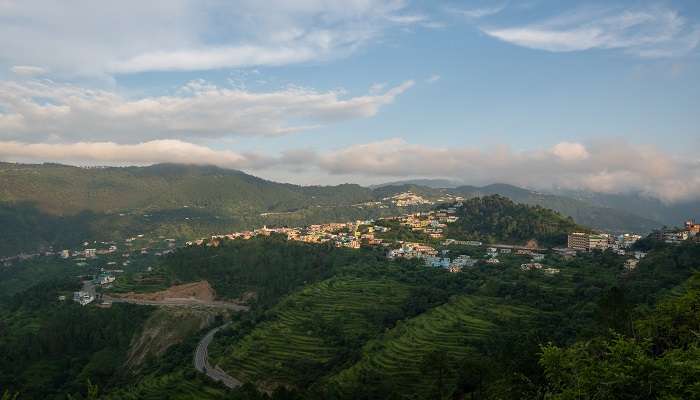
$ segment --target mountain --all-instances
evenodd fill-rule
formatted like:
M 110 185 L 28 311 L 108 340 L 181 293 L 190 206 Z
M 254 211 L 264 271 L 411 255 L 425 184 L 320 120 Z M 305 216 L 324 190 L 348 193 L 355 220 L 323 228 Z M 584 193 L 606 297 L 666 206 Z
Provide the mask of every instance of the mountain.
M 85 168 L 56 164 L 28 164 L 0 163 L 0 246 L 0 255 L 14 255 L 21 251 L 30 252 L 50 247 L 72 247 L 79 243 L 95 240 L 109 241 L 146 233 L 178 238 L 189 238 L 268 225 L 303 225 L 321 222 L 373 218 L 407 212 L 385 200 L 381 206 L 371 203 L 409 191 L 433 201 L 449 201 L 456 196 L 468 198 L 498 194 L 520 203 L 553 209 L 583 225 L 611 231 L 647 232 L 661 225 L 656 221 L 622 210 L 593 203 L 589 200 L 536 192 L 508 185 L 496 184 L 482 187 L 466 186 L 439 188 L 416 184 L 429 182 L 434 186 L 445 186 L 442 180 L 429 181 L 421 180 L 371 188 L 350 184 L 331 186 L 303 186 L 273 182 L 238 171 L 209 166 L 159 164 L 146 167 L 117 167 Z
M 208 166 L 162 164 L 145 167 L 82 168 L 56 164 L 24 164 L 0 163 L 0 244 L 0 254 L 10 255 L 51 245 L 69 246 L 88 240 L 114 240 L 141 233 L 149 233 L 184 238 L 240 229 L 249 229 L 267 224 L 276 225 L 299 225 L 329 220 L 344 220 L 379 216 L 398 211 L 384 208 L 357 207 L 353 205 L 375 200 L 375 196 L 371 189 L 349 184 L 334 186 L 302 186 L 272 182 L 237 171 Z
M 631 213 L 639 215 L 644 215 L 651 219 L 655 220 L 664 225 L 673 226 L 677 226 L 681 224 L 689 218 L 700 218 L 700 201 L 684 201 L 672 203 L 666 203 L 658 199 L 647 196 L 641 193 L 617 194 L 610 194 L 587 191 L 561 190 L 561 189 L 554 192 L 560 195 L 575 199 L 599 206 L 627 210 Z
M 446 188 L 455 188 L 461 185 L 461 183 L 457 181 L 445 179 L 411 179 L 407 180 L 404 180 L 373 185 L 368 186 L 373 189 L 389 186 L 395 186 L 410 185 L 421 186 L 435 189 Z

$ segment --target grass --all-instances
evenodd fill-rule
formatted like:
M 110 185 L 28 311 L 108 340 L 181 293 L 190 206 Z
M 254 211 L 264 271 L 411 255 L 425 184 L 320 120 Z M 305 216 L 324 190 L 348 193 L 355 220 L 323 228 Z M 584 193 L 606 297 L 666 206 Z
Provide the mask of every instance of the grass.
M 456 361 L 470 357 L 479 343 L 484 341 L 504 321 L 512 319 L 531 316 L 535 311 L 526 307 L 506 305 L 498 299 L 478 296 L 460 296 L 454 298 L 448 303 L 431 310 L 396 326 L 379 339 L 370 342 L 364 347 L 362 359 L 356 364 L 329 379 L 328 383 L 337 387 L 342 392 L 344 388 L 358 387 L 358 382 L 368 376 L 372 376 L 381 381 L 389 383 L 395 388 L 401 388 L 401 392 L 407 395 L 425 392 L 430 386 L 424 375 L 424 361 L 431 353 L 438 352 L 446 354 L 448 359 Z
M 381 332 L 383 324 L 387 317 L 401 312 L 400 307 L 406 301 L 409 292 L 407 286 L 391 280 L 373 280 L 351 277 L 336 277 L 310 286 L 286 298 L 269 313 L 269 320 L 259 325 L 251 332 L 215 358 L 228 373 L 244 381 L 255 381 L 261 387 L 269 389 L 279 385 L 294 386 L 319 377 L 305 375 L 314 371 L 323 374 L 342 360 L 346 352 L 356 350 L 372 336 Z
M 138 293 L 145 292 L 154 292 L 167 289 L 170 285 L 170 279 L 165 273 L 159 272 L 151 272 L 145 273 L 137 272 L 118 276 L 112 287 L 109 291 L 113 293 L 123 293 L 134 292 Z

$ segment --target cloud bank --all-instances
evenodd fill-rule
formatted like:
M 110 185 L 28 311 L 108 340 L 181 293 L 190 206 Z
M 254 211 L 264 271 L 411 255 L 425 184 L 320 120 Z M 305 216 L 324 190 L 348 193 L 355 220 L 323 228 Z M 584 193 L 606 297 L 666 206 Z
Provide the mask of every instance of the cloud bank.
M 30 65 L 49 69 L 54 73 L 71 76 L 94 76 L 151 71 L 178 70 L 200 70 L 283 65 L 341 57 L 350 53 L 394 27 L 430 24 L 426 16 L 410 12 L 404 0 L 313 0 L 303 1 L 269 0 L 204 1 L 194 0 L 141 1 L 131 0 L 102 3 L 97 7 L 92 0 L 76 0 L 68 2 L 49 2 L 37 0 L 1 0 L 0 5 L 0 60 L 11 65 Z
M 33 81 L 0 81 L 0 139 L 28 142 L 48 141 L 61 142 L 92 141 L 111 141 L 119 143 L 133 143 L 146 140 L 198 138 L 214 138 L 228 136 L 278 136 L 316 127 L 328 123 L 372 116 L 413 85 L 413 81 L 407 81 L 397 86 L 367 95 L 345 98 L 343 91 L 320 92 L 309 88 L 290 87 L 270 92 L 254 92 L 238 89 L 217 87 L 202 81 L 193 81 L 179 89 L 175 95 L 129 99 L 116 92 L 89 89 L 67 84 L 60 84 L 49 80 Z
M 9 161 L 50 161 L 94 165 L 121 165 L 172 162 L 200 164 L 212 164 L 227 168 L 243 169 L 254 173 L 277 169 L 305 171 L 361 180 L 384 178 L 417 177 L 436 177 L 457 179 L 474 184 L 484 184 L 500 182 L 541 189 L 559 187 L 609 193 L 641 192 L 668 202 L 674 202 L 700 199 L 700 160 L 674 158 L 651 147 L 633 145 L 623 141 L 586 144 L 571 142 L 561 142 L 549 148 L 529 151 L 515 151 L 505 146 L 486 149 L 470 148 L 443 148 L 410 144 L 400 138 L 356 145 L 321 153 L 313 150 L 293 150 L 274 155 L 217 150 L 177 140 L 159 140 L 133 144 L 119 144 L 108 142 L 60 144 L 33 144 L 8 141 L 0 142 L 0 158 Z

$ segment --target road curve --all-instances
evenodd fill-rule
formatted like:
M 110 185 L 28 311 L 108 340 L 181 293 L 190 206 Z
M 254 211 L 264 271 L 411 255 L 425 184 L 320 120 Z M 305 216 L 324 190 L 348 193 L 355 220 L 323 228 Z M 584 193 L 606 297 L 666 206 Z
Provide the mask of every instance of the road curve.
M 232 389 L 241 386 L 242 382 L 232 377 L 218 367 L 219 366 L 213 367 L 209 364 L 208 355 L 208 347 L 216 333 L 221 329 L 228 325 L 228 323 L 211 330 L 200 340 L 194 355 L 194 365 L 197 370 L 206 374 L 211 379 L 218 382 L 222 382 L 226 386 Z

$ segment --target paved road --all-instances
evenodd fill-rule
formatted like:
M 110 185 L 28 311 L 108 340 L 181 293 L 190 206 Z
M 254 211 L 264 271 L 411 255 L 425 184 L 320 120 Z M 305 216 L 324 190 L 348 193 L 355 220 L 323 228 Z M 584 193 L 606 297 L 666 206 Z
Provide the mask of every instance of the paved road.
M 209 364 L 208 355 L 208 347 L 216 333 L 229 324 L 225 324 L 213 329 L 206 334 L 198 344 L 194 357 L 194 365 L 197 370 L 206 374 L 212 380 L 221 382 L 228 387 L 232 389 L 242 385 L 242 382 L 232 377 L 218 367 L 219 366 L 213 367 Z
M 227 309 L 235 311 L 248 311 L 249 307 L 233 303 L 218 301 L 206 302 L 201 300 L 189 298 L 174 298 L 162 300 L 147 300 L 127 298 L 115 297 L 103 295 L 102 300 L 106 302 L 119 303 L 119 302 L 143 305 L 166 306 L 198 306 L 203 307 Z

